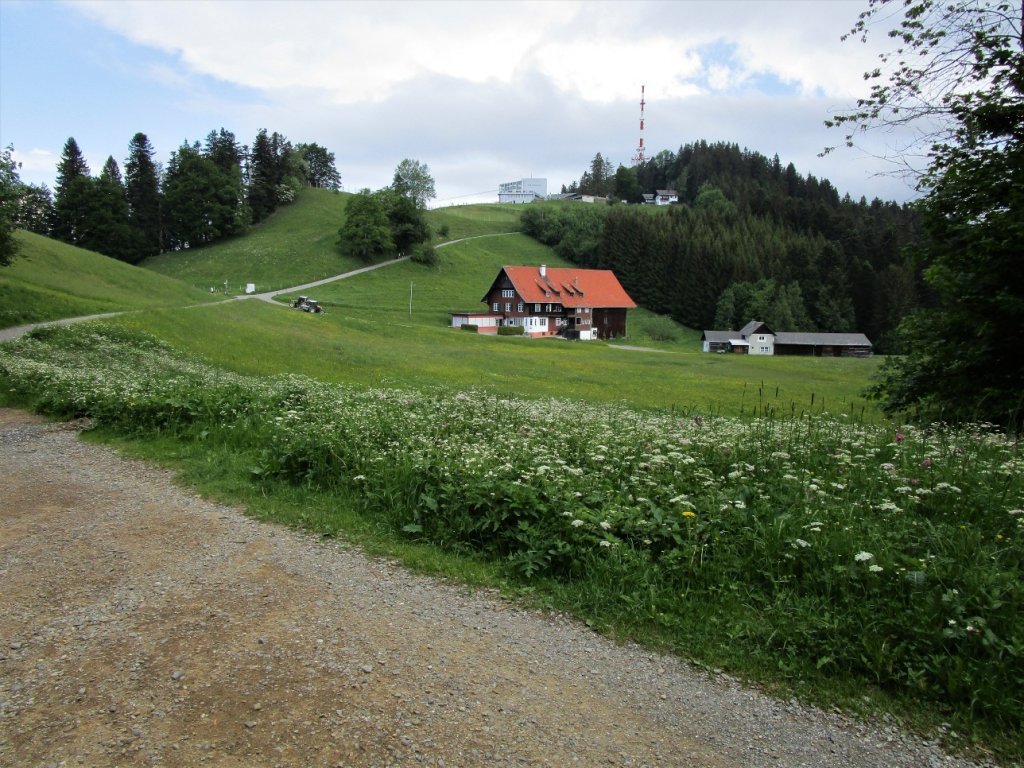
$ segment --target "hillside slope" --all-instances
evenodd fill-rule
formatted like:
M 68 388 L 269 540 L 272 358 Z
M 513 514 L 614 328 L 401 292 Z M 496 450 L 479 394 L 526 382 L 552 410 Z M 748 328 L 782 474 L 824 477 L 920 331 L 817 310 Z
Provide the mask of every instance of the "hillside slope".
M 171 278 L 99 254 L 31 233 L 19 231 L 15 234 L 22 246 L 20 255 L 11 265 L 0 270 L 0 327 L 5 328 L 30 323 L 98 313 L 156 307 L 184 306 L 213 300 L 211 296 Z
M 337 248 L 338 230 L 344 219 L 347 202 L 352 195 L 329 190 L 308 188 L 301 191 L 294 203 L 282 207 L 265 221 L 239 236 L 203 248 L 165 253 L 145 260 L 141 266 L 153 271 L 177 278 L 198 288 L 224 290 L 233 294 L 241 293 L 246 283 L 254 283 L 258 291 L 270 291 L 339 274 L 365 265 L 356 260 L 343 257 Z

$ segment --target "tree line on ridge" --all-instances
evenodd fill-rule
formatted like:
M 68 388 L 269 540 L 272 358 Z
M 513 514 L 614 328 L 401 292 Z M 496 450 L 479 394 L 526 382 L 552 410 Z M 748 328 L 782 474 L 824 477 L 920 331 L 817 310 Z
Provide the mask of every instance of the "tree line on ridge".
M 909 205 L 841 196 L 827 180 L 799 174 L 795 167 L 729 143 L 698 142 L 682 146 L 677 153 L 665 149 L 642 164 L 613 172 L 599 152 L 574 189 L 611 198 L 609 206 L 554 203 L 531 205 L 522 215 L 525 232 L 553 247 L 560 256 L 584 267 L 613 269 L 637 303 L 694 328 L 737 329 L 755 317 L 782 331 L 865 332 L 880 351 L 894 351 L 894 330 L 902 318 L 926 299 L 919 272 L 902 251 L 916 232 L 918 217 Z M 642 202 L 644 190 L 676 189 L 680 203 L 666 207 L 616 204 Z

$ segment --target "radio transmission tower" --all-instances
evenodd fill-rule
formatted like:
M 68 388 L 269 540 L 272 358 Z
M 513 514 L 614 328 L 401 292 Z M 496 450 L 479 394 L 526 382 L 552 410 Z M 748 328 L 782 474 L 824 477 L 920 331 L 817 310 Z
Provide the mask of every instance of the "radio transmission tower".
M 641 85 L 640 117 L 640 133 L 639 144 L 637 148 L 636 153 L 633 158 L 633 164 L 636 165 L 642 164 L 645 160 L 644 140 L 643 136 L 644 126 L 644 114 L 645 100 L 644 95 L 645 89 L 645 85 Z

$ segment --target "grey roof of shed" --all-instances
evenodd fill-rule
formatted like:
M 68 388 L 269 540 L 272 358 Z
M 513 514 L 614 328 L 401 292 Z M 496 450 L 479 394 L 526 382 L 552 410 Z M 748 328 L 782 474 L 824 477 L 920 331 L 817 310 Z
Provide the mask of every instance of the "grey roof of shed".
M 735 331 L 704 330 L 702 334 L 702 339 L 714 343 L 724 343 L 728 342 L 737 335 Z
M 862 333 L 822 333 L 800 332 L 778 332 L 775 336 L 775 345 L 830 346 L 861 346 L 872 347 L 871 341 Z
M 746 338 L 755 333 L 775 334 L 775 333 L 767 324 L 762 321 L 752 320 L 743 327 L 739 333 L 741 337 Z

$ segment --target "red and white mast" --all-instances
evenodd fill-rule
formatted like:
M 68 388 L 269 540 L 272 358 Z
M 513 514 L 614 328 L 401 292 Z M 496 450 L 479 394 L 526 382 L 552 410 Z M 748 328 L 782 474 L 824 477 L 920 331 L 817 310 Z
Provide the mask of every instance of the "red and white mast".
M 645 90 L 645 85 L 641 85 L 640 117 L 640 133 L 639 144 L 633 159 L 633 164 L 636 165 L 642 164 L 645 160 L 644 140 L 643 136 L 644 126 L 644 114 L 645 100 L 644 96 Z

